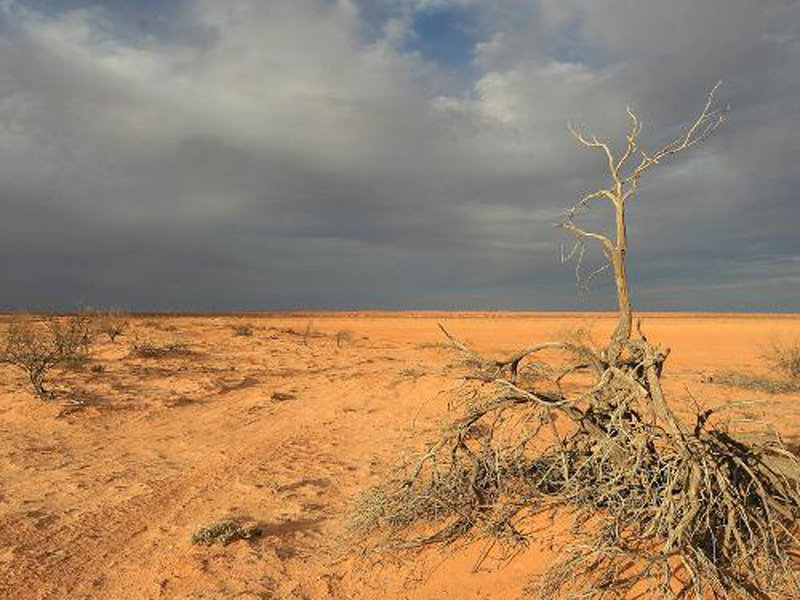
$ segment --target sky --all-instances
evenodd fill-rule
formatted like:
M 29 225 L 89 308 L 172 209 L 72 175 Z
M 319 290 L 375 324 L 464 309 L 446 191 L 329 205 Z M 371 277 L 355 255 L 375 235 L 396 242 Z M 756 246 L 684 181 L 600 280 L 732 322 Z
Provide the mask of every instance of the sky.
M 641 143 L 651 150 L 672 139 L 694 118 L 716 80 L 723 79 L 718 95 L 729 116 L 713 137 L 649 171 L 629 211 L 629 267 L 635 309 L 800 312 L 800 171 L 796 152 L 800 130 L 800 0 L 98 0 L 0 0 L 0 309 L 60 309 L 113 307 L 134 310 L 407 309 L 593 310 L 614 308 L 613 282 L 606 273 L 583 292 L 561 254 L 571 241 L 555 225 L 583 194 L 608 184 L 603 158 L 569 136 L 568 121 L 620 148 L 626 131 L 627 105 L 644 121 Z M 600 231 L 610 222 L 599 206 L 582 221 Z M 597 253 L 588 252 L 583 265 L 587 271 L 603 263 Z

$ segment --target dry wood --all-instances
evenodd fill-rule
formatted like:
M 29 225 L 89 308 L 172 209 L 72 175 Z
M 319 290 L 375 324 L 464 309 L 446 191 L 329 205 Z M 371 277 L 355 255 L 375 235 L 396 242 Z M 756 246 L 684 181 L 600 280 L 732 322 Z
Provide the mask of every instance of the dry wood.
M 351 532 L 366 550 L 402 551 L 487 537 L 516 548 L 532 539 L 524 524 L 531 515 L 547 510 L 564 510 L 584 529 L 549 570 L 531 583 L 532 596 L 543 600 L 659 598 L 800 598 L 800 578 L 792 563 L 792 549 L 798 547 L 797 525 L 800 514 L 800 461 L 775 434 L 748 440 L 714 424 L 712 411 L 698 412 L 694 423 L 683 423 L 670 408 L 661 384 L 663 366 L 670 352 L 649 342 L 639 326 L 635 332 L 626 269 L 625 203 L 636 194 L 640 175 L 669 156 L 693 146 L 713 132 L 725 116 L 714 104 L 715 86 L 699 116 L 678 138 L 649 154 L 637 145 L 642 123 L 629 108 L 630 125 L 625 151 L 617 158 L 609 145 L 570 127 L 582 144 L 601 150 L 608 164 L 613 186 L 585 195 L 567 214 L 563 227 L 579 239 L 599 242 L 614 271 L 620 319 L 606 347 L 597 351 L 585 344 L 560 341 L 536 343 L 504 359 L 490 361 L 440 327 L 455 349 L 465 354 L 476 371 L 467 375 L 463 411 L 414 461 L 403 466 L 383 484 L 363 493 L 352 513 Z M 579 211 L 595 200 L 610 201 L 616 213 L 615 239 L 580 227 L 573 222 Z M 519 381 L 521 364 L 557 352 L 567 358 L 543 372 L 556 373 L 549 387 Z M 582 385 L 564 385 L 564 380 L 584 371 Z M 568 426 L 555 427 L 557 417 Z

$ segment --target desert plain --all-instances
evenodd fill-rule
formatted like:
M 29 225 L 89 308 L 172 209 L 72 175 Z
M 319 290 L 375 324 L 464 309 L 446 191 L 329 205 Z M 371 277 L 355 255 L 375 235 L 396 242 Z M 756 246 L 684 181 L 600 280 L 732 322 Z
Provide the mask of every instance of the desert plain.
M 98 337 L 87 365 L 52 374 L 53 401 L 35 398 L 22 371 L 0 365 L 0 597 L 4 600 L 213 600 L 317 599 L 510 600 L 520 597 L 531 574 L 544 570 L 557 552 L 547 528 L 510 562 L 479 543 L 425 553 L 403 564 L 363 562 L 339 542 L 350 503 L 359 491 L 380 481 L 399 459 L 434 436 L 451 409 L 464 370 L 436 324 L 489 357 L 501 357 L 531 343 L 556 339 L 580 326 L 589 329 L 598 340 L 606 340 L 617 320 L 614 313 L 386 313 L 382 312 L 209 315 L 137 315 L 115 342 Z M 714 374 L 735 371 L 770 377 L 760 351 L 773 339 L 800 339 L 800 315 L 640 314 L 648 338 L 672 349 L 663 377 L 670 404 L 687 419 L 697 404 L 718 409 L 714 415 L 736 429 L 770 425 L 791 445 L 800 444 L 800 395 L 721 386 Z M 202 527 L 229 518 L 254 526 L 258 536 L 207 546 L 192 543 L 192 535 Z M 160 357 L 138 357 L 131 348 L 144 342 L 162 347 L 176 344 L 184 351 Z

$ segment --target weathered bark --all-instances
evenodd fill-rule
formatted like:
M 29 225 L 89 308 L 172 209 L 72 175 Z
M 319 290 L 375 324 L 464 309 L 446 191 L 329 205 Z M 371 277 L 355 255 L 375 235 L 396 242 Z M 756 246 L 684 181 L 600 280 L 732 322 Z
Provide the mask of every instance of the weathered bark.
M 611 340 L 608 359 L 612 364 L 617 362 L 624 346 L 631 338 L 633 315 L 629 289 L 627 267 L 627 234 L 624 204 L 622 200 L 615 202 L 616 237 L 617 236 L 615 247 L 610 258 L 613 269 L 618 302 L 618 323 Z

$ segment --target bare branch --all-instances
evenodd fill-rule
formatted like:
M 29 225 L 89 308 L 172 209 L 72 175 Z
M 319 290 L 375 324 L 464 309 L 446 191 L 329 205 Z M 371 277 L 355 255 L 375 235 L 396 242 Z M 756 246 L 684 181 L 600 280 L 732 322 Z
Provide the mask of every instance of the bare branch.
M 627 141 L 626 150 L 617 162 L 615 170 L 616 177 L 615 178 L 618 182 L 618 176 L 620 171 L 628 159 L 635 154 L 638 149 L 638 146 L 636 141 L 641 132 L 642 125 L 641 122 L 629 106 L 625 108 L 630 121 L 629 130 L 627 136 Z
M 570 218 L 566 221 L 558 224 L 558 226 L 566 230 L 575 235 L 600 242 L 604 247 L 610 251 L 614 251 L 615 245 L 609 238 L 604 235 L 587 231 L 575 225 L 570 216 Z
M 713 87 L 708 94 L 703 109 L 682 135 L 663 146 L 653 154 L 649 154 L 640 149 L 641 160 L 638 166 L 628 176 L 623 179 L 623 183 L 629 183 L 636 179 L 646 170 L 659 163 L 666 158 L 689 148 L 701 142 L 711 135 L 725 120 L 727 116 L 727 110 L 715 107 L 717 91 L 722 83 L 721 79 Z
M 568 128 L 572 135 L 581 143 L 587 147 L 601 149 L 605 155 L 608 163 L 609 169 L 612 174 L 616 173 L 616 167 L 612 149 L 609 144 L 599 141 L 596 136 L 592 135 L 591 140 L 583 135 L 585 134 L 568 122 Z

